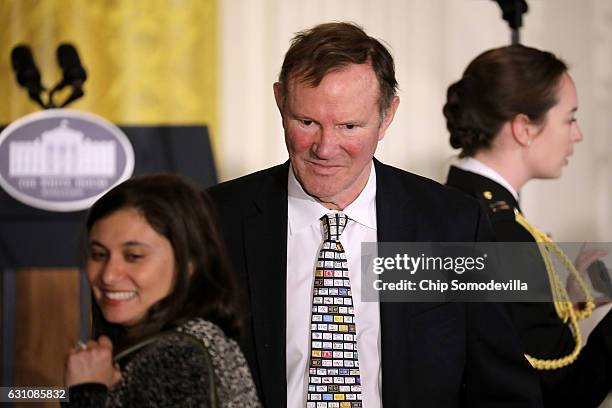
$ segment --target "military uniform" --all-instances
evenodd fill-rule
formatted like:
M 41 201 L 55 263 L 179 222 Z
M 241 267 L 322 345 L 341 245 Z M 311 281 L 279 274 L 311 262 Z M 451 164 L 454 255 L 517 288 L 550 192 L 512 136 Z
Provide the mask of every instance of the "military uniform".
M 575 362 L 565 367 L 553 370 L 539 370 L 543 390 L 545 406 L 556 407 L 597 407 L 612 388 L 612 313 L 608 313 L 588 338 L 588 342 Z M 540 359 L 556 359 L 568 354 L 574 349 L 574 341 L 570 327 L 558 318 L 553 303 L 537 303 L 507 303 L 512 319 L 523 343 L 525 353 Z M 533 236 L 515 220 L 515 209 L 520 211 L 519 205 L 513 194 L 500 184 L 482 175 L 451 166 L 446 184 L 480 200 L 486 206 L 492 224 L 496 240 L 500 242 L 527 242 L 534 241 Z M 533 265 L 534 272 L 547 276 L 544 264 L 542 260 Z

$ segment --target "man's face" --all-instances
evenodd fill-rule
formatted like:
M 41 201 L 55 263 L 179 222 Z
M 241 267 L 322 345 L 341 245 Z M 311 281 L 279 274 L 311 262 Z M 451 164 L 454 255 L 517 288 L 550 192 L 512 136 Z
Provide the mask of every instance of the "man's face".
M 369 64 L 351 64 L 341 70 L 328 73 L 318 86 L 314 87 L 296 78 L 289 78 L 284 106 L 282 105 L 281 86 L 278 82 L 274 87 L 276 100 L 282 115 L 286 143 L 295 176 L 305 191 L 330 209 L 343 209 L 355 200 L 367 183 L 371 166 L 371 160 L 375 152 L 378 141 L 382 139 L 399 103 L 399 98 L 395 96 L 381 123 L 379 104 L 379 85 L 374 72 Z

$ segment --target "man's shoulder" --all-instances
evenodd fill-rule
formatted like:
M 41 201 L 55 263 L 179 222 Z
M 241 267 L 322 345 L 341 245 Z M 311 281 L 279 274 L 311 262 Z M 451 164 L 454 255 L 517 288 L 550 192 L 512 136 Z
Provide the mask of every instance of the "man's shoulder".
M 383 190 L 394 194 L 398 193 L 397 189 L 400 188 L 408 195 L 419 199 L 417 200 L 427 206 L 438 205 L 445 207 L 458 208 L 463 208 L 467 207 L 472 208 L 479 206 L 477 200 L 457 190 L 441 184 L 434 180 L 388 165 L 378 162 L 376 170 L 377 174 L 380 178 Z M 394 186 L 393 188 L 386 188 L 390 181 Z
M 206 193 L 215 201 L 228 201 L 243 200 L 247 197 L 253 197 L 258 194 L 264 186 L 273 185 L 286 189 L 288 169 L 288 162 L 265 169 L 261 170 L 227 181 L 215 185 L 206 189 Z

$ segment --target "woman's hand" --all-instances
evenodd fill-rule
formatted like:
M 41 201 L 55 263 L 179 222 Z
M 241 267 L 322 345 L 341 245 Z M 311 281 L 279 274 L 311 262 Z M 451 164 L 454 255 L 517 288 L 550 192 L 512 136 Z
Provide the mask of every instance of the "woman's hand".
M 577 256 L 574 262 L 575 267 L 582 278 L 588 283 L 589 278 L 587 272 L 590 265 L 597 260 L 607 255 L 610 252 L 604 248 L 587 248 L 587 242 L 583 243 Z M 569 275 L 566 285 L 568 294 L 574 304 L 578 304 L 584 302 L 585 298 L 584 294 L 573 275 Z M 609 299 L 604 298 L 595 299 L 596 306 L 600 306 L 609 302 Z
M 121 374 L 119 369 L 112 361 L 112 352 L 113 346 L 111 340 L 105 336 L 100 336 L 99 341 L 89 340 L 85 347 L 78 347 L 71 350 L 66 358 L 64 382 L 67 387 L 78 384 L 91 382 L 104 384 L 110 388 L 118 382 L 121 378 Z

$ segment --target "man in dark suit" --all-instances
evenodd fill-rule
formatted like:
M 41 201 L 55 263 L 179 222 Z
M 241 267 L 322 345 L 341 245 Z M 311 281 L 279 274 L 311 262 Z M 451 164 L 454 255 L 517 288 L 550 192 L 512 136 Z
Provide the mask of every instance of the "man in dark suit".
M 242 344 L 264 405 L 272 407 L 444 407 L 524 407 L 541 406 L 537 380 L 523 356 L 509 318 L 500 307 L 491 304 L 366 302 L 361 300 L 360 242 L 466 241 L 489 240 L 490 228 L 479 204 L 434 182 L 383 164 L 373 158 L 377 145 L 391 123 L 399 103 L 392 56 L 385 47 L 354 24 L 330 22 L 297 34 L 287 54 L 274 93 L 282 119 L 290 161 L 286 163 L 213 187 L 208 191 L 218 208 L 221 228 L 234 266 L 240 276 L 249 314 Z M 317 289 L 323 221 L 344 216 L 349 218 L 335 248 L 345 256 L 348 274 L 352 291 L 344 292 L 344 315 L 332 315 L 332 306 L 320 315 L 321 304 L 336 305 L 337 298 L 327 297 L 328 289 Z M 315 322 L 338 321 L 354 323 L 345 326 L 344 334 L 338 333 L 340 325 L 322 325 Z M 356 355 L 350 371 L 340 365 Z M 333 353 L 334 361 L 322 358 Z

